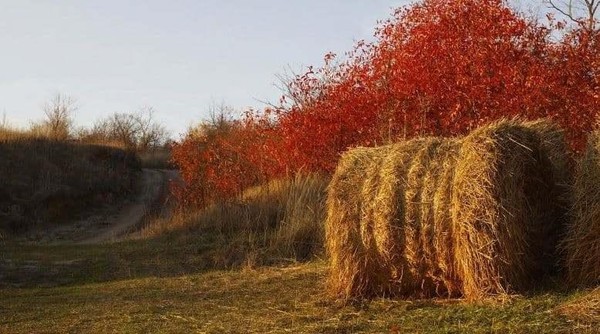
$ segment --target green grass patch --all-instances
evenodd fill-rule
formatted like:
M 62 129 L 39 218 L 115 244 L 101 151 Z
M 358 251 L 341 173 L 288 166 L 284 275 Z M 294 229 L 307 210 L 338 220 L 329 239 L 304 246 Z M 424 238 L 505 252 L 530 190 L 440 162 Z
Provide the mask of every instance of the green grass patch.
M 328 265 L 322 260 L 279 266 L 219 268 L 212 259 L 222 245 L 214 236 L 195 234 L 185 240 L 181 235 L 100 245 L 45 245 L 4 244 L 0 246 L 0 332 L 30 333 L 71 332 L 133 332 L 282 333 L 289 332 L 312 333 L 370 333 L 374 332 L 397 333 L 557 333 L 587 331 L 593 332 L 598 319 L 580 320 L 556 311 L 571 300 L 580 300 L 585 293 L 548 293 L 472 303 L 456 300 L 411 300 L 407 301 L 379 299 L 366 303 L 344 306 L 325 294 L 324 283 Z

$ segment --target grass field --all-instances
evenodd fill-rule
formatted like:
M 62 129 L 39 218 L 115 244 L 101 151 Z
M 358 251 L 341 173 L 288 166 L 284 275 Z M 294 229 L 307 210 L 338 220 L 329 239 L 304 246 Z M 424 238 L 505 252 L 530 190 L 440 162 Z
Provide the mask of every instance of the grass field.
M 458 300 L 390 300 L 380 299 L 360 304 L 342 305 L 326 296 L 324 286 L 327 264 L 322 258 L 305 263 L 295 262 L 267 267 L 240 266 L 226 269 L 215 264 L 214 257 L 219 255 L 221 242 L 209 234 L 192 234 L 187 236 L 173 235 L 148 240 L 126 241 L 114 244 L 79 246 L 58 245 L 52 246 L 29 245 L 6 243 L 0 247 L 0 332 L 17 333 L 92 332 L 184 332 L 233 333 L 262 332 L 351 333 L 363 332 L 406 333 L 547 333 L 594 332 L 600 324 L 598 313 L 599 292 L 554 292 L 469 303 Z
M 565 291 L 558 288 L 523 296 L 512 296 L 469 303 L 461 300 L 401 300 L 377 299 L 367 302 L 343 304 L 327 295 L 325 283 L 329 268 L 322 245 L 323 230 L 317 222 L 322 221 L 322 200 L 327 179 L 315 175 L 277 181 L 246 191 L 237 201 L 212 206 L 202 211 L 158 221 L 143 228 L 137 238 L 113 243 L 92 245 L 19 243 L 10 239 L 0 239 L 0 333 L 126 333 L 149 332 L 185 333 L 423 333 L 595 333 L 600 325 L 600 291 Z

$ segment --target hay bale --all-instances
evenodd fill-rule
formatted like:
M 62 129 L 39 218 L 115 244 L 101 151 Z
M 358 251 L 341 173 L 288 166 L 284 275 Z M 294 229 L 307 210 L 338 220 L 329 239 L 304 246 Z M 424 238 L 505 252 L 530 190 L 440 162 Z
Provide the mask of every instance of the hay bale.
M 464 138 L 423 138 L 376 148 L 360 148 L 348 151 L 342 157 L 328 189 L 326 232 L 327 249 L 331 257 L 330 286 L 334 294 L 345 299 L 378 295 L 427 296 L 463 296 L 471 298 L 526 289 L 544 275 L 548 264 L 553 262 L 553 252 L 547 252 L 543 240 L 551 239 L 548 234 L 556 229 L 546 227 L 560 225 L 564 217 L 553 206 L 553 196 L 559 196 L 556 179 L 560 165 L 552 160 L 562 158 L 557 148 L 561 142 L 549 140 L 554 131 L 543 132 L 520 121 L 502 121 L 479 129 Z
M 455 261 L 465 297 L 472 298 L 514 291 L 523 291 L 535 285 L 546 273 L 546 268 L 552 267 L 554 259 L 548 258 L 544 247 L 539 247 L 549 236 L 547 225 L 560 225 L 560 219 L 546 216 L 546 212 L 554 210 L 553 204 L 555 199 L 549 198 L 556 183 L 550 159 L 550 154 L 541 143 L 541 136 L 533 129 L 511 122 L 501 122 L 475 131 L 461 141 L 460 156 L 456 165 L 452 198 L 452 216 Z
M 374 232 L 364 229 L 369 228 L 369 224 L 360 224 L 364 220 L 363 215 L 368 209 L 366 207 L 372 197 L 363 190 L 367 179 L 364 174 L 372 174 L 380 159 L 390 147 L 380 147 L 382 148 L 364 149 L 358 148 L 348 152 L 341 158 L 334 178 L 328 187 L 326 237 L 326 243 L 332 265 L 336 270 L 332 271 L 330 281 L 334 290 L 338 291 L 342 295 L 381 295 L 386 293 L 388 278 L 385 272 L 385 265 L 381 263 L 374 245 Z M 363 199 L 359 196 L 369 196 Z
M 588 140 L 587 147 L 576 168 L 573 190 L 573 201 L 572 218 L 567 227 L 565 237 L 561 244 L 564 255 L 564 265 L 568 283 L 573 286 L 592 286 L 600 284 L 600 186 L 600 132 L 600 128 L 592 133 Z
M 570 150 L 565 140 L 564 131 L 555 123 L 546 118 L 534 121 L 526 122 L 525 125 L 538 133 L 540 136 L 542 148 L 548 153 L 548 157 L 551 162 L 551 166 L 555 185 L 552 189 L 553 193 L 547 198 L 553 198 L 553 208 L 548 208 L 545 212 L 547 219 L 558 219 L 563 223 L 557 224 L 547 224 L 543 226 L 548 229 L 544 234 L 550 237 L 542 241 L 542 244 L 535 247 L 543 247 L 547 258 L 560 259 L 551 266 L 550 263 L 547 268 L 553 272 L 561 271 L 560 262 L 561 255 L 559 247 L 557 245 L 564 234 L 567 224 L 570 219 L 569 212 L 571 210 L 573 200 L 572 193 L 574 160 Z

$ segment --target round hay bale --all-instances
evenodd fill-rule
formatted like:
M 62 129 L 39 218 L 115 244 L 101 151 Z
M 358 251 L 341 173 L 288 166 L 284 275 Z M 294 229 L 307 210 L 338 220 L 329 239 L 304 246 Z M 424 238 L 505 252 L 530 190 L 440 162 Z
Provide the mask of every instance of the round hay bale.
M 412 190 L 421 188 L 413 185 L 421 181 L 420 175 L 425 174 L 426 167 L 435 151 L 441 140 L 436 138 L 424 138 L 389 146 L 389 150 L 380 167 L 378 187 L 375 191 L 376 197 L 369 201 L 367 205 L 372 208 L 367 215 L 363 216 L 362 225 L 374 224 L 374 238 L 377 246 L 376 254 L 387 269 L 386 291 L 389 295 L 408 294 L 423 284 L 420 278 L 421 265 L 419 245 L 420 219 L 415 202 L 420 200 L 420 193 Z
M 335 295 L 345 298 L 383 296 L 391 294 L 395 276 L 392 264 L 395 259 L 395 251 L 388 251 L 397 245 L 391 236 L 397 232 L 389 221 L 396 219 L 398 210 L 402 211 L 402 203 L 392 195 L 387 195 L 386 191 L 396 191 L 404 180 L 400 179 L 379 182 L 380 176 L 386 177 L 386 171 L 382 171 L 383 159 L 389 155 L 394 146 L 382 146 L 374 148 L 356 148 L 347 152 L 341 157 L 333 177 L 328 187 L 326 229 L 326 246 L 331 263 L 329 286 Z M 404 159 L 410 159 L 413 153 L 420 150 L 422 139 L 399 144 Z M 377 220 L 372 218 L 385 217 Z M 380 187 L 384 183 L 387 187 Z M 400 164 L 401 167 L 408 164 Z
M 561 157 L 554 145 L 546 144 L 543 138 L 550 138 L 549 132 L 545 134 L 519 121 L 502 121 L 479 129 L 464 138 L 422 138 L 376 148 L 361 148 L 348 151 L 342 157 L 328 189 L 326 232 L 327 248 L 331 258 L 330 286 L 334 294 L 345 299 L 392 295 L 425 297 L 432 296 L 463 296 L 471 298 L 529 288 L 544 275 L 547 264 L 553 262 L 552 252 L 546 252 L 545 242 L 556 229 L 547 227 L 563 223 L 552 204 L 560 192 L 555 189 L 560 164 L 552 161 Z
M 600 186 L 600 130 L 596 130 L 591 134 L 585 151 L 576 168 L 573 190 L 573 207 L 571 213 L 572 218 L 567 227 L 565 236 L 560 245 L 564 253 L 564 265 L 568 283 L 572 286 L 592 286 L 600 284 Z
M 428 287 L 425 291 L 428 295 L 443 296 L 459 296 L 461 283 L 454 269 L 453 246 L 450 201 L 453 187 L 454 171 L 459 152 L 458 147 L 454 141 L 444 141 L 438 146 L 435 154 L 436 158 L 429 161 L 429 166 L 423 180 L 423 189 L 421 195 L 421 217 L 422 223 L 421 243 L 424 251 L 423 258 L 426 262 L 422 265 L 420 276 L 425 278 Z
M 376 167 L 378 158 L 382 156 L 387 147 L 367 149 L 359 148 L 349 151 L 340 159 L 335 173 L 328 187 L 327 207 L 326 244 L 332 266 L 330 277 L 330 287 L 338 296 L 363 296 L 380 295 L 384 293 L 386 278 L 380 278 L 383 274 L 383 265 L 378 263 L 378 258 L 369 253 L 369 248 L 372 243 L 370 239 L 362 240 L 361 226 L 363 207 L 368 202 L 360 198 L 366 179 L 365 174 Z
M 452 196 L 452 217 L 456 267 L 463 284 L 463 295 L 469 299 L 515 291 L 522 291 L 535 285 L 545 274 L 545 268 L 553 263 L 553 259 L 545 259 L 545 249 L 539 246 L 548 237 L 546 225 L 560 223 L 559 220 L 548 219 L 545 212 L 553 209 L 552 190 L 555 184 L 549 154 L 541 143 L 541 137 L 536 131 L 513 121 L 503 121 L 475 130 L 462 140 L 454 178 L 454 190 Z

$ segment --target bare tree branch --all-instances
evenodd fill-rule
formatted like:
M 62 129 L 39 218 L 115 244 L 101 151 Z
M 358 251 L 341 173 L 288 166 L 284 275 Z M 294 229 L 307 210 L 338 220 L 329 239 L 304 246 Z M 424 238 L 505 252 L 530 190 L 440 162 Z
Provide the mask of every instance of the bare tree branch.
M 599 21 L 597 17 L 599 6 L 600 8 L 600 0 L 574 0 L 564 1 L 561 3 L 555 0 L 544 0 L 544 2 L 548 4 L 548 7 L 556 11 L 575 23 L 583 27 L 590 32 L 598 32 L 600 28 L 598 26 Z
M 116 113 L 105 119 L 98 121 L 86 136 L 90 139 L 104 141 L 115 141 L 120 143 L 131 149 L 141 150 L 145 150 L 163 145 L 169 140 L 169 134 L 165 127 L 159 123 L 155 121 L 154 116 L 155 110 L 151 107 L 145 107 L 134 113 Z
M 48 102 L 42 107 L 46 118 L 42 125 L 46 132 L 53 138 L 63 140 L 70 137 L 73 124 L 73 114 L 78 108 L 76 104 L 76 100 L 68 96 L 58 93 Z

